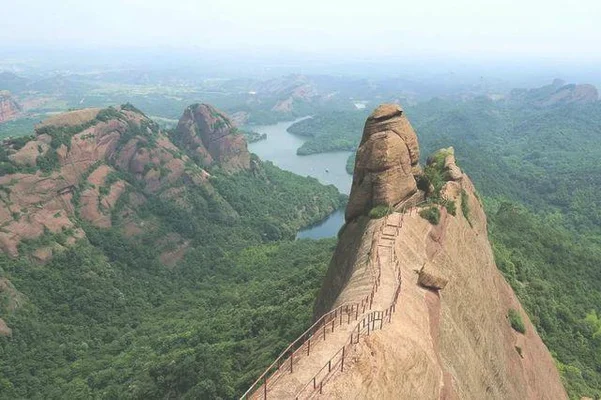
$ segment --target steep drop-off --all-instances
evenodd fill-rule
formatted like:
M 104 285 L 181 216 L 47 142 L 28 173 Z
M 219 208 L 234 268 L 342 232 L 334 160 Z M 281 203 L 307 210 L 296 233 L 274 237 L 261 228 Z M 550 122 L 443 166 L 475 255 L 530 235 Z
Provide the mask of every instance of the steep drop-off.
M 182 117 L 177 132 L 166 132 L 133 105 L 127 104 L 116 108 L 77 110 L 54 116 L 36 126 L 34 135 L 8 139 L 0 144 L 0 256 L 15 260 L 27 259 L 34 266 L 50 264 L 58 254 L 67 254 L 82 244 L 99 248 L 107 246 L 111 237 L 127 255 L 137 248 L 154 264 L 176 269 L 191 254 L 204 262 L 213 264 L 227 251 L 284 238 L 292 238 L 300 227 L 316 222 L 339 207 L 343 200 L 334 187 L 324 187 L 315 180 L 299 177 L 260 160 L 248 152 L 244 136 L 233 128 L 227 116 L 209 105 L 188 106 Z M 16 334 L 9 318 L 21 303 L 19 272 L 11 276 L 0 267 L 0 337 Z M 115 248 L 106 251 L 109 259 L 117 258 Z
M 552 357 L 533 327 L 512 290 L 497 269 L 487 234 L 486 217 L 472 182 L 457 166 L 452 149 L 444 149 L 429 158 L 423 172 L 418 166 L 419 150 L 415 133 L 398 105 L 379 106 L 367 120 L 357 158 L 346 223 L 315 305 L 315 318 L 319 327 L 305 336 L 292 356 L 278 361 L 279 367 L 255 393 L 266 393 L 274 398 L 307 398 L 311 396 L 338 399 L 561 399 L 567 398 Z M 517 312 L 524 321 L 525 330 L 522 334 L 512 327 L 509 315 Z

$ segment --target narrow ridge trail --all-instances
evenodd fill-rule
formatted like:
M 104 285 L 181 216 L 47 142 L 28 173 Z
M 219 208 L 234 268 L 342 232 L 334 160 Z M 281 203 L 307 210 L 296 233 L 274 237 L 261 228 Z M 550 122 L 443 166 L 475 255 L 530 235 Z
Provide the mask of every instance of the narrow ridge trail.
M 323 370 L 348 342 L 352 335 L 356 334 L 358 326 L 362 334 L 361 321 L 375 312 L 381 312 L 380 318 L 384 318 L 384 310 L 388 309 L 394 299 L 398 281 L 395 270 L 395 259 L 394 248 L 396 240 L 402 229 L 403 213 L 394 212 L 376 223 L 368 265 L 358 276 L 353 275 L 347 284 L 351 285 L 358 280 L 366 280 L 368 274 L 373 293 L 362 306 L 352 308 L 352 313 L 342 309 L 333 319 L 318 330 L 290 357 L 282 362 L 278 370 L 269 377 L 266 384 L 257 385 L 255 390 L 242 397 L 244 399 L 296 399 L 302 391 L 302 398 L 310 397 L 315 393 L 310 384 L 319 372 Z M 364 296 L 361 290 L 353 300 L 359 303 Z M 376 328 L 381 328 L 383 321 L 378 323 L 372 322 Z

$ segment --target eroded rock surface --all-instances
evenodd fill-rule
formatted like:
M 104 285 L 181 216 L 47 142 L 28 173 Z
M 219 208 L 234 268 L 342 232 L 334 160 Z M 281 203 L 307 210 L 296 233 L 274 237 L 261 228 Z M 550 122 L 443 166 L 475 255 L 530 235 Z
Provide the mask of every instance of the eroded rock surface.
M 315 319 L 341 305 L 357 303 L 370 294 L 374 284 L 373 254 L 382 254 L 382 243 L 373 239 L 390 229 L 390 220 L 403 220 L 392 245 L 400 266 L 401 285 L 395 313 L 382 329 L 371 332 L 348 350 L 343 373 L 338 368 L 326 378 L 322 396 L 329 399 L 359 398 L 364 399 L 567 399 L 553 359 L 512 290 L 496 267 L 487 234 L 486 216 L 471 181 L 457 165 L 452 148 L 442 149 L 429 158 L 429 173 L 435 172 L 444 182 L 437 189 L 436 200 L 404 214 L 372 219 L 363 214 L 375 204 L 393 205 L 419 190 L 412 185 L 413 169 L 417 170 L 418 145 L 414 134 L 399 107 L 386 105 L 380 107 L 369 117 L 358 153 L 352 192 L 347 211 L 347 223 L 340 233 L 339 240 L 314 308 Z M 397 283 L 391 271 L 396 263 L 379 266 L 381 276 L 375 298 L 393 293 Z M 523 335 L 512 329 L 507 317 L 510 309 L 518 310 L 524 318 L 527 331 Z M 420 215 L 418 211 L 436 207 L 440 213 L 440 220 L 435 225 Z M 334 357 L 340 346 L 329 349 L 326 343 L 321 350 Z M 445 208 L 445 202 L 455 203 L 454 215 Z M 395 208 L 399 213 L 405 206 Z
M 12 97 L 9 92 L 5 91 L 0 91 L 0 123 L 11 120 L 17 117 L 21 112 L 22 108 Z
M 222 112 L 207 104 L 197 104 L 187 108 L 180 119 L 175 133 L 174 140 L 189 149 L 190 155 L 201 160 L 204 166 L 218 165 L 228 172 L 234 172 L 250 168 L 250 154 L 247 148 L 247 144 L 242 134 L 238 132 L 231 120 Z
M 418 190 L 414 175 L 419 173 L 419 147 L 416 134 L 401 107 L 395 104 L 385 104 L 378 107 L 368 118 L 365 125 L 362 139 L 357 153 L 352 186 L 348 205 L 346 211 L 346 220 L 349 221 L 361 215 L 365 215 L 373 208 L 380 205 L 394 206 L 411 197 Z
M 202 186 L 216 202 L 223 201 L 210 185 L 207 172 L 192 162 L 153 121 L 130 105 L 117 108 L 77 110 L 54 116 L 36 126 L 35 138 L 22 145 L 15 141 L 3 142 L 6 159 L 0 161 L 7 172 L 0 177 L 0 250 L 15 258 L 19 253 L 19 244 L 26 239 L 32 240 L 46 234 L 65 236 L 64 244 L 36 249 L 33 255 L 36 262 L 45 263 L 63 248 L 86 236 L 79 226 L 78 219 L 102 228 L 111 228 L 116 217 L 125 220 L 123 228 L 129 235 L 149 230 L 142 219 L 136 216 L 136 210 L 151 196 L 171 197 L 176 192 L 175 201 L 185 195 L 186 187 Z M 230 134 L 231 123 L 207 106 L 198 111 L 200 116 L 193 121 L 204 121 L 204 125 L 196 125 L 192 128 L 207 133 L 210 125 L 216 128 L 207 134 L 208 147 L 215 155 L 214 164 L 224 160 L 224 169 L 240 167 L 251 164 L 243 137 Z M 235 210 L 230 210 L 231 217 L 236 218 Z

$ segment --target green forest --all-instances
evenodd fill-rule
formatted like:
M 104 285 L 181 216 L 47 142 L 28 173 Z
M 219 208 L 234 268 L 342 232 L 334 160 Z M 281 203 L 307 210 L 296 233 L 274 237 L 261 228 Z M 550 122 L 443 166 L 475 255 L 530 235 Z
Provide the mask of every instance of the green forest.
M 288 128 L 288 132 L 302 136 L 308 137 L 308 140 L 301 145 L 297 150 L 297 155 L 307 155 L 311 154 L 335 151 L 355 151 L 361 138 L 362 129 L 366 119 L 369 114 L 365 111 L 336 111 L 325 114 L 318 114 L 311 118 L 305 119 L 295 123 Z
M 151 195 L 143 191 L 142 183 L 125 170 L 114 172 L 106 178 L 109 183 L 121 178 L 128 183 L 128 192 L 144 193 L 148 200 L 134 210 L 135 218 L 145 222 L 145 231 L 133 237 L 126 234 L 125 224 L 132 214 L 118 212 L 130 206 L 120 199 L 112 213 L 112 228 L 97 228 L 75 215 L 75 223 L 85 231 L 86 237 L 56 253 L 44 266 L 30 256 L 36 249 L 51 244 L 65 246 L 67 233 L 46 233 L 37 239 L 22 241 L 16 260 L 0 253 L 0 315 L 12 329 L 12 337 L 0 337 L 0 398 L 5 399 L 153 399 L 176 398 L 203 399 L 232 399 L 238 397 L 288 343 L 302 333 L 311 322 L 313 302 L 335 245 L 335 240 L 294 240 L 297 230 L 320 220 L 343 205 L 346 199 L 334 186 L 323 186 L 315 178 L 300 177 L 252 156 L 253 169 L 226 174 L 217 166 L 210 168 L 210 185 L 185 184 L 176 201 L 159 193 Z M 186 256 L 174 265 L 163 265 L 159 255 L 178 243 L 187 242 Z M 121 118 L 120 112 L 107 108 L 96 117 Z M 81 188 L 75 188 L 73 202 L 77 205 Z M 123 136 L 141 135 L 139 128 Z M 74 134 L 67 129 L 59 129 L 61 134 Z M 177 181 L 163 191 L 183 184 Z M 174 237 L 180 238 L 175 244 L 166 239 Z
M 90 244 L 83 242 L 54 258 L 48 265 L 39 266 L 23 258 L 15 261 L 0 255 L 0 269 L 26 297 L 25 305 L 7 319 L 13 329 L 13 338 L 0 340 L 1 369 L 0 398 L 59 399 L 121 398 L 144 399 L 180 398 L 199 399 L 231 399 L 242 393 L 283 348 L 310 324 L 313 301 L 335 244 L 334 240 L 284 242 L 252 246 L 242 250 L 225 253 L 208 265 L 189 257 L 179 268 L 170 271 L 159 264 L 146 247 L 135 244 L 113 231 L 87 229 Z
M 219 197 L 201 188 L 188 188 L 181 198 L 190 207 L 179 207 L 157 195 L 138 209 L 138 217 L 153 221 L 153 229 L 133 239 L 124 235 L 117 216 L 111 229 L 99 229 L 77 220 L 88 237 L 41 266 L 28 255 L 41 244 L 64 240 L 58 234 L 23 243 L 18 260 L 0 254 L 0 279 L 8 278 L 20 294 L 16 297 L 0 291 L 0 315 L 13 330 L 12 338 L 0 338 L 0 398 L 63 399 L 160 399 L 164 398 L 231 399 L 238 397 L 283 348 L 309 325 L 313 302 L 335 245 L 335 239 L 293 241 L 297 231 L 345 204 L 345 198 L 332 186 L 322 186 L 317 180 L 282 171 L 271 163 L 252 158 L 258 168 L 229 175 L 214 168 L 210 182 Z M 464 101 L 434 99 L 405 109 L 418 134 L 422 155 L 452 145 L 461 167 L 471 176 L 483 198 L 489 221 L 489 233 L 498 267 L 515 290 L 544 342 L 550 348 L 571 398 L 601 398 L 601 202 L 596 194 L 601 190 L 601 146 L 601 102 L 544 107 L 478 98 Z M 357 149 L 366 115 L 363 111 L 324 112 L 290 127 L 290 132 L 309 137 L 298 154 Z M 159 261 L 158 238 L 174 232 L 190 243 L 185 259 L 169 269 Z M 129 175 L 119 174 L 135 188 L 135 182 Z M 6 124 L 6 129 L 21 131 L 22 126 Z M 353 157 L 347 167 L 352 171 Z

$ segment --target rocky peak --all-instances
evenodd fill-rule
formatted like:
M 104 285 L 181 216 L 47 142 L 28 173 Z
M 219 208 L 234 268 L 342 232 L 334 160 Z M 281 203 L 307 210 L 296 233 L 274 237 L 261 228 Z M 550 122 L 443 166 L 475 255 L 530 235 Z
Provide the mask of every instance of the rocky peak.
M 21 106 L 13 99 L 9 92 L 5 91 L 0 91 L 0 123 L 16 118 L 20 114 L 22 110 Z
M 531 104 L 537 107 L 551 107 L 559 105 L 574 104 L 586 104 L 595 102 L 599 100 L 599 94 L 597 89 L 594 85 L 588 84 L 568 84 L 564 81 L 556 78 L 551 84 L 532 89 L 515 89 L 511 91 L 509 98 L 510 102 L 526 103 Z
M 238 131 L 231 120 L 222 112 L 207 104 L 197 104 L 188 107 L 184 112 L 173 135 L 174 142 L 184 146 L 188 151 L 189 155 L 200 161 L 205 166 L 217 165 L 229 172 L 233 172 L 250 168 L 250 153 L 248 152 L 246 140 Z
M 85 232 L 77 226 L 80 219 L 99 227 L 111 227 L 114 216 L 134 215 L 137 205 L 144 203 L 149 196 L 175 197 L 189 186 L 210 186 L 207 180 L 208 174 L 198 166 L 185 167 L 190 159 L 177 148 L 152 120 L 129 104 L 116 108 L 78 110 L 54 116 L 36 126 L 36 135 L 3 142 L 0 154 L 0 224 L 4 228 L 0 232 L 0 250 L 12 256 L 19 255 L 18 246 L 22 241 L 36 239 L 47 233 L 67 236 L 66 240 L 53 246 L 39 249 L 33 256 L 42 263 L 49 259 L 53 253 L 83 237 Z M 128 222 L 129 232 L 142 231 L 143 220 L 139 219 Z
M 310 344 L 311 354 L 295 357 L 294 370 L 285 368 L 267 390 L 271 390 L 273 398 L 294 398 L 316 387 L 323 398 L 492 399 L 568 399 L 554 361 L 512 290 L 496 267 L 493 252 L 488 240 L 486 217 L 483 206 L 469 177 L 457 165 L 452 147 L 437 151 L 429 158 L 422 172 L 418 165 L 419 150 L 416 136 L 401 108 L 395 105 L 384 105 L 377 108 L 367 120 L 356 158 L 355 173 L 344 226 L 314 307 L 316 326 L 346 309 L 355 307 L 355 321 L 344 331 L 344 317 L 331 327 L 343 333 L 325 335 L 318 351 Z M 522 333 L 513 329 L 507 318 L 511 311 L 519 313 L 527 326 Z M 366 320 L 374 321 L 372 315 L 385 315 L 384 319 L 362 332 Z M 385 213 L 368 211 L 379 205 L 389 206 Z M 352 354 L 341 362 L 341 348 L 343 354 Z M 344 364 L 344 369 L 325 367 Z
M 365 125 L 362 139 L 357 152 L 352 186 L 349 201 L 346 212 L 346 221 L 368 213 L 372 208 L 382 205 L 393 207 L 417 194 L 417 186 L 415 176 L 420 173 L 419 163 L 419 147 L 417 137 L 402 108 L 395 104 L 385 104 L 378 107 L 368 118 Z

